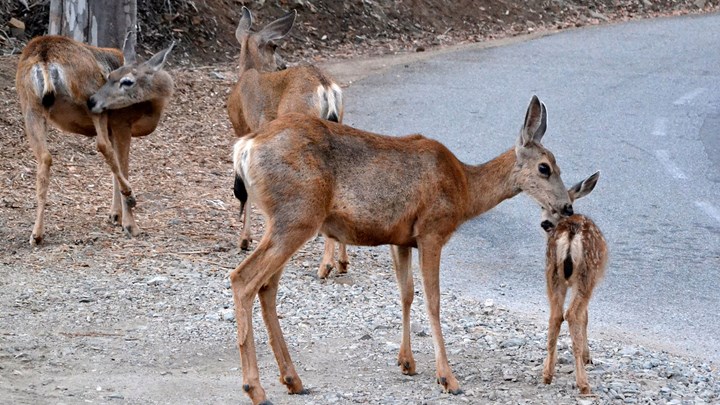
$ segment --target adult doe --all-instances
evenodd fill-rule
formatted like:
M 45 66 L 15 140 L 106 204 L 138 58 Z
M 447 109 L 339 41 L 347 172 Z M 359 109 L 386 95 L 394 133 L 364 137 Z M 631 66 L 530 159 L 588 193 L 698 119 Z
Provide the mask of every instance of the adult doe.
M 267 25 L 258 32 L 249 31 L 253 21 L 251 12 L 243 6 L 241 19 L 236 30 L 236 37 L 241 45 L 239 80 L 232 90 L 228 99 L 228 111 L 236 136 L 242 137 L 279 116 L 290 112 L 303 113 L 336 122 L 342 122 L 343 112 L 343 101 L 341 88 L 325 73 L 313 65 L 285 68 L 285 64 L 276 51 L 276 42 L 286 36 L 294 24 L 296 12 L 291 12 Z M 336 267 L 333 257 L 335 242 L 326 236 L 325 249 L 318 273 L 319 278 L 326 278 L 335 266 L 339 273 L 346 273 L 348 264 L 348 258 L 345 244 L 339 244 L 339 259 Z M 247 250 L 252 240 L 248 198 L 252 199 L 241 180 L 236 176 L 235 194 L 241 203 L 244 226 L 240 242 L 241 249 Z
M 576 370 L 576 384 L 582 394 L 590 394 L 590 389 L 584 366 L 591 361 L 587 338 L 588 306 L 593 290 L 604 274 L 608 256 L 606 242 L 600 230 L 590 218 L 577 214 L 561 219 L 557 214 L 543 210 L 541 226 L 547 233 L 546 272 L 547 292 L 550 308 L 550 314 L 547 349 L 548 353 L 544 364 L 543 379 L 546 384 L 551 384 L 555 370 L 557 338 L 564 318 L 568 322 L 571 338 Z M 599 177 L 599 171 L 575 185 L 567 191 L 571 202 L 588 194 L 593 190 Z M 573 296 L 563 317 L 563 309 L 568 288 L 573 288 Z
M 173 79 L 162 68 L 173 45 L 155 55 L 144 63 L 137 62 L 135 52 L 129 45 L 131 41 L 126 40 L 123 50 L 90 46 L 61 36 L 41 36 L 30 41 L 21 54 L 16 75 L 16 85 L 25 125 L 25 131 L 37 162 L 36 187 L 37 207 L 36 218 L 30 242 L 36 245 L 42 243 L 44 231 L 44 217 L 52 158 L 47 147 L 47 122 L 63 131 L 89 136 L 96 136 L 96 146 L 113 173 L 113 196 L 110 219 L 114 224 L 121 223 L 124 231 L 131 236 L 137 236 L 140 231 L 134 220 L 132 209 L 137 203 L 128 179 L 129 169 L 128 161 L 131 137 L 145 136 L 153 132 L 173 91 Z
M 267 221 L 266 230 L 257 247 L 230 275 L 236 314 L 244 390 L 255 405 L 267 400 L 260 381 L 253 335 L 252 310 L 255 297 L 259 296 L 263 317 L 280 371 L 280 379 L 291 394 L 304 393 L 303 386 L 290 357 L 276 313 L 276 298 L 280 276 L 287 261 L 309 239 L 319 231 L 343 243 L 369 246 L 391 244 L 394 266 L 400 290 L 403 330 L 398 362 L 403 374 L 415 374 L 415 365 L 410 342 L 410 310 L 414 294 L 410 260 L 411 248 L 417 248 L 435 351 L 437 381 L 450 393 L 460 393 L 460 386 L 448 364 L 440 321 L 440 257 L 442 248 L 460 224 L 489 210 L 501 202 L 524 191 L 551 212 L 572 215 L 572 207 L 553 154 L 539 143 L 546 130 L 546 108 L 536 97 L 532 97 L 525 120 L 515 146 L 489 162 L 477 166 L 461 163 L 443 144 L 419 135 L 400 137 L 383 136 L 302 114 L 286 114 L 236 142 L 233 154 L 235 169 Z

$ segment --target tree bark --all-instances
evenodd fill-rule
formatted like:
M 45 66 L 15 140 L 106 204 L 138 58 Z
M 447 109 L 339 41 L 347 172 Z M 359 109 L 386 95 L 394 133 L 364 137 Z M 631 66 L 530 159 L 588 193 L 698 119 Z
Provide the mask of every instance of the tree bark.
M 121 48 L 125 39 L 127 31 L 134 29 L 137 22 L 137 0 L 50 0 L 49 33 L 53 35 L 63 35 L 95 46 Z M 129 36 L 134 49 L 135 36 Z

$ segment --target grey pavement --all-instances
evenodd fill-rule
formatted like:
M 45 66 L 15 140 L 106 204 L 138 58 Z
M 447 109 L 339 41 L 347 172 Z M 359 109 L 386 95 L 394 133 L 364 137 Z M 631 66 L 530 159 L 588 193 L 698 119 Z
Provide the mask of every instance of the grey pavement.
M 465 163 L 483 163 L 513 146 L 531 96 L 536 93 L 547 106 L 549 114 L 548 130 L 542 142 L 555 154 L 568 186 L 601 169 L 599 185 L 591 195 L 575 203 L 575 209 L 594 218 L 609 241 L 610 261 L 607 274 L 590 305 L 590 339 L 609 337 L 711 360 L 720 361 L 720 288 L 720 14 L 642 21 L 568 31 L 499 47 L 466 49 L 395 67 L 357 82 L 347 89 L 345 123 L 362 129 L 387 134 L 423 133 L 444 143 Z M 527 197 L 522 195 L 463 225 L 443 251 L 443 286 L 459 289 L 481 301 L 488 299 L 544 323 L 548 314 L 544 283 L 544 236 L 539 225 L 539 208 Z

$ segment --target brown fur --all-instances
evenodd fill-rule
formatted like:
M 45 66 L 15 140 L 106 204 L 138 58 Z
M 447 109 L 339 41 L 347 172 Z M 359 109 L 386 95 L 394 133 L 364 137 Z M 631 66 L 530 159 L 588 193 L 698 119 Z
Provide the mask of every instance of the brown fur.
M 576 384 L 582 394 L 590 394 L 590 388 L 584 366 L 591 362 L 587 337 L 588 305 L 595 287 L 603 277 L 608 257 L 607 244 L 600 230 L 591 219 L 582 215 L 576 214 L 566 218 L 558 219 L 554 228 L 549 228 L 546 255 L 546 270 L 547 292 L 550 308 L 550 316 L 547 347 L 548 353 L 544 366 L 543 377 L 546 384 L 551 383 L 555 370 L 557 352 L 556 345 L 561 325 L 564 319 L 568 321 L 576 367 Z M 574 292 L 569 306 L 563 318 L 563 309 L 568 288 L 572 288 Z M 569 190 L 571 202 L 580 197 L 573 190 L 580 190 L 582 182 Z M 585 195 L 591 191 L 594 186 L 594 181 L 589 190 L 583 190 Z
M 285 264 L 296 250 L 320 230 L 344 243 L 362 245 L 390 244 L 403 307 L 403 332 L 398 362 L 404 374 L 415 374 L 415 364 L 410 345 L 410 309 L 414 294 L 410 262 L 410 248 L 418 249 L 429 318 L 434 339 L 437 381 L 449 392 L 460 393 L 460 387 L 449 366 L 440 325 L 439 265 L 442 248 L 460 224 L 490 209 L 504 200 L 526 191 L 542 205 L 553 211 L 568 212 L 572 210 L 568 196 L 551 153 L 540 144 L 546 121 L 545 107 L 534 97 L 529 107 L 525 122 L 516 146 L 487 163 L 477 166 L 462 164 L 443 144 L 419 135 L 392 137 L 374 134 L 305 115 L 287 114 L 240 140 L 235 144 L 234 159 L 236 173 L 241 175 L 267 221 L 266 231 L 256 249 L 230 274 L 235 304 L 244 386 L 254 404 L 267 400 L 259 379 L 252 327 L 252 307 L 255 296 L 259 296 L 263 315 L 283 381 L 291 393 L 303 393 L 303 387 L 290 358 L 277 318 L 275 302 L 279 279 Z M 538 166 L 549 163 L 552 173 L 545 175 L 538 172 Z
M 60 36 L 43 36 L 31 40 L 21 54 L 16 75 L 16 86 L 25 123 L 25 130 L 32 150 L 37 160 L 37 179 L 36 183 L 37 209 L 36 219 L 30 242 L 37 245 L 42 242 L 44 230 L 44 216 L 52 157 L 48 150 L 46 136 L 48 122 L 63 131 L 96 137 L 97 148 L 114 174 L 114 193 L 110 217 L 113 222 L 121 221 L 124 230 L 131 235 L 137 235 L 139 231 L 132 215 L 135 199 L 128 181 L 128 162 L 131 137 L 144 136 L 154 131 L 166 103 L 172 92 L 172 79 L 165 71 L 154 69 L 148 70 L 150 61 L 144 64 L 123 64 L 124 56 L 120 50 L 94 47 Z M 118 96 L 117 81 L 128 74 L 133 74 L 137 81 L 135 88 L 142 92 L 128 90 L 125 95 Z M 102 111 L 91 112 L 87 101 L 92 98 L 105 106 Z M 126 49 L 125 55 L 135 59 L 134 50 Z
M 239 80 L 233 88 L 228 99 L 228 111 L 236 136 L 242 137 L 284 114 L 292 112 L 305 114 L 327 119 L 333 118 L 342 123 L 343 111 L 342 94 L 338 85 L 325 73 L 314 65 L 293 67 L 285 70 L 277 70 L 284 67 L 275 51 L 275 41 L 285 36 L 292 27 L 295 17 L 294 11 L 268 25 L 258 32 L 251 33 L 252 16 L 249 10 L 243 6 L 243 16 L 239 23 L 236 35 L 241 47 Z M 339 273 L 346 273 L 348 264 L 348 258 L 345 244 L 339 244 L 340 257 L 337 266 L 333 257 L 335 242 L 331 239 L 326 239 L 324 253 L 318 272 L 320 278 L 326 278 L 332 269 L 337 267 Z M 249 207 L 244 212 L 244 226 L 240 241 L 240 247 L 244 250 L 248 249 L 252 240 Z M 323 97 L 318 96 L 318 87 L 324 88 Z

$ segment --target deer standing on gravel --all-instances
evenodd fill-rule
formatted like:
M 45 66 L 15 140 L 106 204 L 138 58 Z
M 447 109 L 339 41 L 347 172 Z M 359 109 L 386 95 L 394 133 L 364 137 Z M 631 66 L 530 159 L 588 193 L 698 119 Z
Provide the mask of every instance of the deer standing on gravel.
M 290 358 L 276 312 L 276 297 L 283 268 L 294 253 L 319 231 L 343 243 L 368 246 L 390 244 L 402 303 L 402 338 L 398 362 L 403 374 L 416 374 L 410 341 L 410 310 L 414 295 L 410 261 L 412 248 L 417 248 L 435 351 L 437 381 L 450 393 L 461 393 L 460 387 L 449 366 L 441 329 L 439 275 L 441 250 L 458 226 L 524 191 L 550 212 L 571 215 L 572 207 L 553 154 L 539 143 L 546 130 L 546 108 L 536 97 L 532 97 L 524 123 L 515 146 L 487 163 L 475 166 L 462 163 L 442 144 L 417 134 L 399 138 L 374 134 L 306 115 L 288 113 L 236 142 L 233 157 L 236 176 L 240 176 L 266 220 L 266 230 L 257 247 L 230 275 L 236 314 L 244 390 L 255 404 L 267 403 L 266 394 L 260 383 L 252 325 L 253 302 L 258 295 L 263 317 L 280 371 L 280 379 L 292 395 L 306 392 Z
M 90 46 L 61 36 L 41 36 L 30 41 L 21 54 L 16 75 L 16 85 L 25 125 L 25 131 L 37 162 L 36 186 L 37 212 L 30 243 L 36 245 L 42 243 L 44 231 L 44 217 L 52 158 L 49 152 L 46 139 L 48 122 L 60 130 L 88 136 L 96 136 L 96 146 L 113 173 L 113 197 L 109 220 L 115 224 L 121 223 L 124 231 L 132 237 L 141 233 L 135 222 L 132 209 L 137 203 L 128 179 L 128 165 L 131 137 L 145 136 L 153 132 L 173 91 L 173 79 L 162 68 L 173 45 L 155 55 L 144 63 L 137 62 L 135 52 L 127 38 L 123 50 Z
M 582 394 L 590 394 L 590 389 L 584 366 L 591 361 L 587 337 L 588 306 L 594 288 L 604 275 L 608 255 L 606 242 L 600 230 L 590 218 L 577 214 L 564 218 L 554 213 L 543 210 L 541 226 L 547 233 L 546 270 L 547 293 L 550 305 L 550 315 L 547 346 L 548 354 L 544 365 L 543 378 L 546 385 L 551 383 L 555 372 L 557 340 L 563 319 L 568 320 L 576 369 L 576 384 Z M 575 185 L 567 191 L 571 202 L 588 194 L 593 190 L 599 177 L 599 171 Z M 572 288 L 574 293 L 567 311 L 563 318 L 563 308 L 568 288 Z
M 285 37 L 293 26 L 296 15 L 295 11 L 289 13 L 266 26 L 258 32 L 254 33 L 250 31 L 253 19 L 249 10 L 243 6 L 241 19 L 236 32 L 236 37 L 241 45 L 239 80 L 232 90 L 227 103 L 229 116 L 237 137 L 242 137 L 280 116 L 289 112 L 301 113 L 340 123 L 343 115 L 343 102 L 341 89 L 329 76 L 313 65 L 286 68 L 276 51 L 276 41 Z M 244 210 L 243 231 L 240 242 L 240 249 L 247 250 L 252 240 L 249 207 L 247 189 L 240 178 L 236 175 L 235 196 L 241 201 L 241 216 Z M 324 253 L 317 276 L 325 279 L 335 265 L 334 258 L 335 242 L 326 236 Z M 340 243 L 339 248 L 338 273 L 347 272 L 348 260 L 345 244 Z

